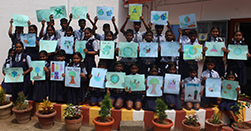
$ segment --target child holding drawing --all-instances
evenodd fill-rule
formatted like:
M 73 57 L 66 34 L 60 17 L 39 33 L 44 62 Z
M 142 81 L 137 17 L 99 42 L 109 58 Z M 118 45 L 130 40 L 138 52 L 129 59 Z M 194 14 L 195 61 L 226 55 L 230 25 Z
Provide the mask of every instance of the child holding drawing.
M 10 22 L 10 26 L 8 31 L 9 37 L 10 37 L 12 42 L 12 46 L 10 46 L 14 48 L 15 43 L 21 40 L 20 35 L 21 37 L 21 34 L 25 33 L 23 32 L 24 28 L 25 27 L 17 26 L 15 28 L 15 33 L 12 33 L 13 24 L 12 26 L 13 22 L 13 19 L 11 19 Z

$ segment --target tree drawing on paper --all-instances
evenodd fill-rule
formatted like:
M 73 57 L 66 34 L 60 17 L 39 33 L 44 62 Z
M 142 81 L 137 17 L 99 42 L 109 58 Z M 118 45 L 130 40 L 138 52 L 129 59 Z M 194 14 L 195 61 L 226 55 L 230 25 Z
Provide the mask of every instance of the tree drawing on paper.
M 118 83 L 120 79 L 118 75 L 117 74 L 113 74 L 113 76 L 112 74 L 110 78 L 112 83 L 114 84 Z
M 94 76 L 94 80 L 96 81 L 100 81 L 101 79 L 100 75 L 99 77 L 100 73 L 99 71 L 97 76 Z
M 152 92 L 151 90 L 150 94 L 157 94 L 156 91 L 156 87 L 159 83 L 159 80 L 156 78 L 152 78 L 149 82 L 150 85 L 151 83 L 152 87 Z
M 176 80 L 174 79 L 170 80 L 168 80 L 168 83 L 167 88 L 170 89 L 176 89 Z
M 136 89 L 139 85 L 139 81 L 137 81 L 137 79 L 132 80 L 134 81 L 130 81 L 130 84 L 131 88 Z
M 237 56 L 241 55 L 242 54 L 242 50 L 239 48 L 235 48 L 234 50 L 234 54 Z
M 69 74 L 69 75 L 71 78 L 71 80 L 69 84 L 76 84 L 75 80 L 73 79 L 76 77 L 76 73 L 74 71 L 70 71 Z
M 164 20 L 168 19 L 167 18 L 167 14 L 165 13 L 159 16 L 159 14 L 155 13 L 157 14 L 153 15 L 153 20 L 158 21 L 159 19 Z
M 184 21 L 180 23 L 181 26 L 194 27 L 196 27 L 195 23 L 191 24 L 189 24 L 190 20 L 190 17 L 189 16 L 185 16 L 183 20 Z
M 111 46 L 107 45 L 103 48 L 102 53 L 105 55 L 109 55 L 111 48 Z
M 68 48 L 66 49 L 69 49 L 71 45 L 71 41 L 67 41 L 67 39 L 64 43 L 64 46 Z
M 35 66 L 34 71 L 37 75 L 38 76 L 34 76 L 33 79 L 41 79 L 43 77 L 39 76 L 40 71 L 43 71 L 38 67 L 36 67 Z
M 12 71 L 12 72 L 8 74 L 9 78 L 13 81 L 17 81 L 18 77 L 19 79 L 20 73 L 19 75 L 17 71 Z

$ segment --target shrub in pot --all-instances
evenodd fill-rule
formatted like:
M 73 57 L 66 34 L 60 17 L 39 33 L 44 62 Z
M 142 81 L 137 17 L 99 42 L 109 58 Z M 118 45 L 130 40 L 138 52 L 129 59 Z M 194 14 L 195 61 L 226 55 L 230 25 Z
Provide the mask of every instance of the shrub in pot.
M 114 120 L 111 116 L 110 118 L 111 110 L 112 106 L 110 98 L 110 93 L 107 93 L 104 97 L 104 99 L 101 104 L 101 107 L 99 112 L 99 116 L 94 118 L 93 121 L 95 125 L 95 130 L 98 131 L 111 131 L 112 125 L 114 122 Z
M 23 92 L 19 92 L 18 95 L 17 101 L 14 103 L 16 103 L 12 109 L 12 110 L 15 114 L 17 122 L 18 123 L 23 124 L 29 122 L 31 118 L 31 111 L 33 108 L 32 106 L 28 104 L 28 101 L 26 101 L 26 98 Z
M 243 110 L 243 108 L 248 107 L 248 108 L 250 107 L 250 103 L 248 102 L 243 102 L 237 101 L 235 106 L 230 107 L 233 108 L 239 107 L 239 110 L 235 110 L 234 113 L 236 115 L 237 119 L 237 121 L 232 124 L 231 127 L 236 131 L 250 131 L 251 129 L 251 124 L 246 122 L 242 122 L 242 120 L 238 118 L 239 113 L 240 115 L 240 110 Z
M 36 113 L 37 118 L 38 116 L 40 127 L 44 129 L 48 129 L 52 127 L 54 124 L 54 116 L 55 116 L 57 112 L 58 111 L 54 110 L 54 107 L 52 103 L 50 103 L 52 102 L 48 100 L 48 96 L 47 95 L 46 100 L 43 100 L 43 102 L 39 104 L 39 109 Z
M 154 131 L 170 131 L 171 127 L 173 126 L 173 122 L 169 119 L 167 119 L 167 114 L 166 116 L 165 110 L 167 109 L 167 105 L 159 98 L 157 98 L 156 103 L 156 107 L 158 118 L 153 119 L 152 122 L 154 126 Z
M 222 129 L 223 124 L 224 126 L 224 122 L 220 120 L 220 115 L 222 114 L 217 115 L 215 112 L 211 117 L 212 118 L 206 119 L 205 124 L 205 129 L 208 131 L 221 131 Z
M 1 89 L 0 92 L 0 119 L 6 119 L 10 117 L 11 115 L 11 109 L 13 104 L 11 104 L 13 103 L 9 101 L 5 101 L 5 96 L 4 96 L 6 93 L 7 92 L 3 89 Z
M 79 131 L 79 129 L 80 129 L 82 125 L 82 121 L 83 117 L 81 111 L 82 113 L 81 107 L 79 106 L 75 106 L 72 104 L 68 104 L 66 108 L 63 110 L 65 111 L 63 117 L 65 120 L 65 124 L 68 131 Z
M 201 126 L 201 125 L 198 121 L 198 116 L 196 114 L 187 116 L 185 117 L 187 118 L 182 121 L 183 130 L 186 131 L 199 131 Z

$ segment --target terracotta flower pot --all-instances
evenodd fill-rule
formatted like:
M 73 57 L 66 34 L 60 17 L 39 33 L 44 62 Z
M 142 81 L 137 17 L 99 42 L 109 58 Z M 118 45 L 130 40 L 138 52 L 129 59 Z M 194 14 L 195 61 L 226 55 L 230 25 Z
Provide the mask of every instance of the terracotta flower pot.
M 79 119 L 75 119 L 71 120 L 65 119 L 65 125 L 68 131 L 79 131 L 82 125 L 82 121 L 83 117 L 81 114 L 81 117 Z
M 167 125 L 165 124 L 161 124 L 154 122 L 158 120 L 158 118 L 156 118 L 152 120 L 152 122 L 154 126 L 154 131 L 170 131 L 171 127 L 173 126 L 173 122 L 169 119 L 165 119 L 165 121 L 168 121 L 172 124 Z
M 109 122 L 98 122 L 97 120 L 101 118 L 99 117 L 95 117 L 93 120 L 93 121 L 95 125 L 95 130 L 98 131 L 111 131 L 112 126 L 114 122 L 114 120 L 112 117 L 106 118 L 112 120 Z
M 232 123 L 231 127 L 235 130 L 233 131 L 250 131 L 251 129 L 243 129 L 235 127 Z
M 200 129 L 201 125 L 198 121 L 199 126 L 196 127 L 187 125 L 185 124 L 184 123 L 186 119 L 185 119 L 182 121 L 183 131 L 199 131 Z
M 21 124 L 28 123 L 30 121 L 31 117 L 31 110 L 34 108 L 30 105 L 31 106 L 26 109 L 22 110 L 18 110 L 14 107 L 13 109 L 12 107 L 12 110 L 15 114 L 17 122 Z
M 213 124 L 209 122 L 209 119 L 206 119 L 205 124 L 205 129 L 208 131 L 221 131 L 222 129 L 223 124 L 224 126 L 224 122 L 220 121 L 222 123 L 218 124 Z
M 10 117 L 11 116 L 11 112 L 12 106 L 13 105 L 12 102 L 8 101 L 9 103 L 5 105 L 1 106 L 0 107 L 0 119 L 6 119 Z
M 36 115 L 38 117 L 40 126 L 42 129 L 48 129 L 52 127 L 53 127 L 54 123 L 54 117 L 57 113 L 57 112 L 55 109 L 54 112 L 50 114 L 40 114 L 37 110 Z

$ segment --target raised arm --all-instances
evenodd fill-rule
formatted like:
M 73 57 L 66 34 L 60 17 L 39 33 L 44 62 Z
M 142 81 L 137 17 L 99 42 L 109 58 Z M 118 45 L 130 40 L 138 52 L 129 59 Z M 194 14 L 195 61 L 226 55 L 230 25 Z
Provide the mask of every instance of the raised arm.
M 176 40 L 176 36 L 175 36 L 170 24 L 168 20 L 167 23 L 167 31 L 169 28 L 174 37 L 174 40 Z
M 10 38 L 11 36 L 12 38 L 12 30 L 13 24 L 12 26 L 13 20 L 12 18 L 10 21 L 10 25 L 8 33 Z
M 121 25 L 120 33 L 121 31 L 124 35 L 126 31 L 125 32 L 125 27 L 130 17 L 130 15 L 127 15 L 126 20 L 122 26 Z
M 94 24 L 94 23 L 90 18 L 90 16 L 88 12 L 87 14 L 87 18 L 93 26 L 92 30 L 94 35 L 95 31 L 93 30 L 96 30 L 97 26 L 96 28 L 96 24 Z M 94 19 L 95 21 L 95 18 Z
M 114 36 L 117 36 L 119 33 L 118 29 L 115 22 L 115 15 L 114 17 L 113 15 L 112 22 L 114 26 L 115 31 Z
M 179 27 L 178 32 L 179 32 L 178 41 L 180 41 L 180 37 L 182 36 L 182 29 L 180 28 Z
M 40 39 L 41 37 L 42 39 L 44 30 L 45 22 L 47 21 L 43 20 L 41 23 L 42 25 L 39 35 Z
M 69 26 L 72 20 L 72 12 L 69 16 L 69 22 L 67 24 L 67 28 Z
M 140 19 L 143 23 L 145 27 L 146 30 L 149 31 L 149 27 L 148 26 L 144 20 L 144 16 L 142 15 L 140 18 Z

